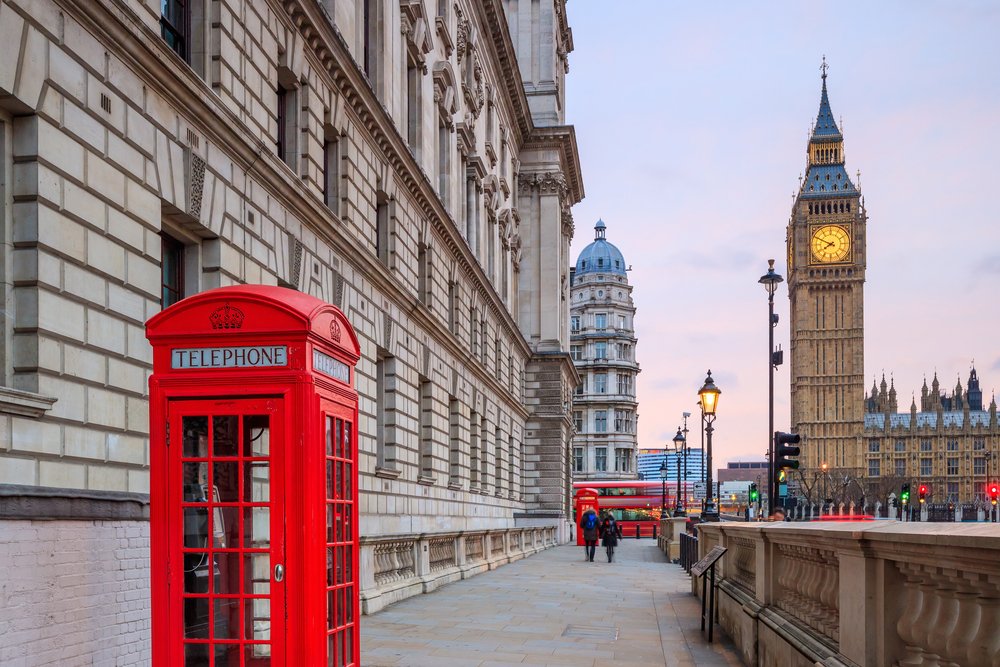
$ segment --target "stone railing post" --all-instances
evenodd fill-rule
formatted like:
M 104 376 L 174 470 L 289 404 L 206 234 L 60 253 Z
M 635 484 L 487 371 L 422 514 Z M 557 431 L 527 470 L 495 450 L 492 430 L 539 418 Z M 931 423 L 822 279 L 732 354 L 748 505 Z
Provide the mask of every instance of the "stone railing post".
M 430 573 L 430 551 L 429 546 L 430 540 L 428 534 L 422 534 L 417 537 L 416 544 L 415 575 L 419 577 Z
M 831 591 L 835 595 L 839 595 L 839 609 L 850 611 L 839 615 L 839 637 L 840 653 L 859 665 L 876 665 L 881 627 L 879 610 L 881 599 L 878 573 L 883 563 L 860 552 L 839 553 L 839 591 Z

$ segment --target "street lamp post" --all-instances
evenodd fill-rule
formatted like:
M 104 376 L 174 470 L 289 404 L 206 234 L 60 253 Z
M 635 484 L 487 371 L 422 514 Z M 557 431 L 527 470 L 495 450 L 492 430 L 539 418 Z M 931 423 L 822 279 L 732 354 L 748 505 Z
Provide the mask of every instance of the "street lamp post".
M 702 521 L 719 521 L 719 514 L 714 502 L 712 490 L 712 443 L 713 423 L 715 419 L 718 399 L 721 392 L 714 383 L 709 369 L 704 385 L 699 391 L 706 444 L 706 499 L 702 516 Z
M 683 427 L 682 431 L 684 436 L 685 444 L 683 455 L 683 462 L 684 466 L 682 483 L 683 487 L 684 497 L 682 508 L 686 511 L 681 515 L 686 515 L 687 491 L 686 487 L 688 479 L 688 455 L 689 449 L 686 444 L 687 434 L 688 434 L 687 419 L 692 415 L 688 412 L 682 412 L 683 422 Z
M 685 437 L 679 427 L 677 433 L 673 439 L 676 455 L 677 477 L 677 484 L 675 492 L 675 506 L 673 516 L 677 517 L 687 515 L 682 503 L 681 494 L 681 457 L 685 450 Z
M 664 449 L 664 459 L 659 470 L 660 474 L 662 488 L 661 503 L 661 520 L 666 514 L 666 482 L 668 474 L 668 471 L 666 463 L 666 452 Z
M 774 271 L 774 259 L 768 259 L 768 272 L 760 278 L 758 282 L 763 285 L 768 294 L 769 319 L 769 351 L 768 356 L 769 378 L 769 407 L 768 448 L 769 474 L 768 495 L 769 511 L 773 511 L 776 506 L 777 492 L 773 435 L 774 431 L 774 372 L 776 367 L 774 349 L 774 329 L 777 324 L 778 318 L 774 311 L 774 295 L 779 285 L 783 280 L 782 276 Z

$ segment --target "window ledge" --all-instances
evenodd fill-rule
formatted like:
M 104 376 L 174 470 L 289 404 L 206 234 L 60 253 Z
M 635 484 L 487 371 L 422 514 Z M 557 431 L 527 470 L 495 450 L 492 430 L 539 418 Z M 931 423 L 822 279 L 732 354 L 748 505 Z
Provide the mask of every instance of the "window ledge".
M 432 474 L 428 475 L 423 473 L 418 476 L 417 482 L 422 485 L 433 485 L 436 481 L 436 477 Z
M 58 399 L 54 397 L 50 397 L 9 387 L 0 387 L 0 413 L 19 415 L 34 418 L 42 417 L 53 405 Z
M 402 472 L 401 469 L 385 467 L 376 467 L 375 472 L 376 477 L 388 479 L 395 479 L 399 478 Z

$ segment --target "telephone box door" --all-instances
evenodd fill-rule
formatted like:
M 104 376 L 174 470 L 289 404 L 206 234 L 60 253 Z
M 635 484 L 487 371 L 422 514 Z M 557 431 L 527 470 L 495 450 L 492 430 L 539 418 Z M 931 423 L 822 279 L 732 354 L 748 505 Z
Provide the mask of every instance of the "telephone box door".
M 327 666 L 346 667 L 359 664 L 358 647 L 359 635 L 357 581 L 358 565 L 356 501 L 357 491 L 355 409 L 323 399 L 320 404 L 325 436 L 325 507 L 326 535 L 325 546 L 326 580 L 326 635 Z
M 170 533 L 167 576 L 175 603 L 168 620 L 170 665 L 217 667 L 259 667 L 283 664 L 285 604 L 284 567 L 284 448 L 283 401 L 279 398 L 254 398 L 250 399 L 170 401 L 168 409 L 167 458 L 167 522 L 175 528 Z

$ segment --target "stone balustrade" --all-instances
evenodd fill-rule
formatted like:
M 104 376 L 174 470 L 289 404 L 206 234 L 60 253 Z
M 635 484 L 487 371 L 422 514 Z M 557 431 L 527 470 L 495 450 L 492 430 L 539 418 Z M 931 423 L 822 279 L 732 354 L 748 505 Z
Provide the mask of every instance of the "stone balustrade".
M 737 644 L 747 664 L 772 666 L 853 665 L 877 667 L 997 667 L 1000 663 L 1000 526 L 985 524 L 906 523 L 891 521 L 775 523 L 720 523 L 699 525 L 699 552 L 703 555 L 717 544 L 729 549 L 718 565 L 720 623 Z M 692 591 L 700 595 L 700 582 L 692 581 Z
M 532 527 L 445 533 L 399 535 L 360 538 L 361 609 L 364 614 L 374 613 L 388 605 L 411 596 L 432 591 L 444 584 L 466 578 L 520 559 L 557 544 L 556 526 L 536 526 Z

